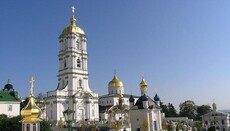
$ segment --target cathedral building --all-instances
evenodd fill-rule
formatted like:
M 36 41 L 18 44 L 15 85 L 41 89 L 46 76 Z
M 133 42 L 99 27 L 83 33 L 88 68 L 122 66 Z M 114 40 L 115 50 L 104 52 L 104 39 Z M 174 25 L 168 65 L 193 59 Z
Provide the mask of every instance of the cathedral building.
M 119 104 L 119 95 L 122 94 L 123 104 L 130 106 L 129 105 L 129 99 L 132 95 L 133 99 L 137 99 L 140 97 L 134 95 L 126 94 L 124 92 L 124 86 L 122 81 L 118 79 L 118 77 L 116 73 L 115 74 L 113 78 L 108 84 L 108 94 L 104 95 L 99 97 L 99 105 L 100 121 L 105 122 L 109 121 L 108 120 L 109 115 L 108 112 L 110 110 L 115 106 Z
M 83 29 L 76 25 L 76 20 L 74 16 L 74 7 L 72 7 L 72 16 L 70 20 L 70 25 L 64 29 L 59 38 L 59 47 L 60 45 L 58 57 L 59 62 L 58 79 L 58 85 L 56 89 L 52 91 L 47 91 L 46 113 L 49 121 L 51 122 L 53 126 L 57 126 L 57 122 L 62 119 L 64 121 L 63 111 L 68 109 L 74 110 L 74 117 L 73 126 L 80 126 L 79 124 L 82 120 L 93 121 L 98 121 L 99 119 L 98 98 L 98 94 L 92 91 L 89 86 L 88 79 L 87 53 L 87 38 Z

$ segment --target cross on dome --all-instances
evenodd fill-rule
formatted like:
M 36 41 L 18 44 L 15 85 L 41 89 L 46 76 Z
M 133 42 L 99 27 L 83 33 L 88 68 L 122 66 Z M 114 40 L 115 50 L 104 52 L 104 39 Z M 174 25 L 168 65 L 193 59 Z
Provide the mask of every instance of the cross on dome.
M 30 82 L 31 84 L 30 91 L 30 95 L 33 95 L 34 82 L 35 82 L 33 75 Z
M 70 7 L 72 8 L 72 13 L 74 16 L 75 8 L 74 6 Z

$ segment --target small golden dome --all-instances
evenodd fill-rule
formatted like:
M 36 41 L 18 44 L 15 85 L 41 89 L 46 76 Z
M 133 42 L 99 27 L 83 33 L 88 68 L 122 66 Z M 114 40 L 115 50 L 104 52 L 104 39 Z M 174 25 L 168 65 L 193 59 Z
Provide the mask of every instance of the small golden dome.
M 123 87 L 123 82 L 118 79 L 117 75 L 114 75 L 114 76 L 113 80 L 109 82 L 108 87 Z
M 29 100 L 27 104 L 21 111 L 21 115 L 23 118 L 22 122 L 38 122 L 42 120 L 39 118 L 41 114 L 41 110 L 40 109 L 35 103 L 34 94 L 33 96 L 34 80 L 33 76 L 31 82 L 30 80 L 31 85 L 30 92 L 30 96 Z
M 140 87 L 143 88 L 147 87 L 147 82 L 145 81 L 143 75 L 142 77 L 142 81 L 141 79 Z
M 40 121 L 40 118 L 39 118 L 41 114 L 41 110 L 40 109 L 35 103 L 34 96 L 30 96 L 29 102 L 28 103 L 25 108 L 24 107 L 21 111 L 21 115 L 23 118 L 22 122 L 36 122 Z
M 76 8 L 72 7 L 72 18 L 70 20 L 71 25 L 65 28 L 60 36 L 61 37 L 70 33 L 79 34 L 85 35 L 85 34 L 84 30 L 77 26 L 76 25 L 76 20 L 74 16 L 74 9 Z
M 123 94 L 122 94 L 120 90 L 119 100 L 123 100 L 124 98 Z

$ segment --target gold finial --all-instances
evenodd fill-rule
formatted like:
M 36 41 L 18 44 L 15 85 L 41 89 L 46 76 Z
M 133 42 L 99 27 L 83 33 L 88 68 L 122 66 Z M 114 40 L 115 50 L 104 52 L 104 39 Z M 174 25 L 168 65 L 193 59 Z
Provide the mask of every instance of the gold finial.
M 10 84 L 10 79 L 8 79 L 7 82 L 7 84 Z
M 147 86 L 147 84 L 145 80 L 143 75 L 142 74 L 142 79 L 140 85 L 141 88 L 146 88 Z
M 33 96 L 33 92 L 34 84 L 35 81 L 33 75 L 30 82 L 31 84 L 30 91 L 30 95 Z

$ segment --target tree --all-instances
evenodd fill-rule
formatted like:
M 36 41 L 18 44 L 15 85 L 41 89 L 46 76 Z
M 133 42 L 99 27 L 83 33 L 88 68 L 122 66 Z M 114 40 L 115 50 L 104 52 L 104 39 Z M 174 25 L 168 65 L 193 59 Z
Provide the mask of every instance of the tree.
M 168 105 L 164 105 L 163 102 L 160 102 L 160 106 L 162 110 L 162 111 L 165 115 L 165 117 L 169 117 L 170 114 L 167 106 Z
M 168 103 L 168 110 L 170 114 L 169 116 L 172 117 L 177 117 L 178 116 L 176 110 L 173 105 L 174 104 Z
M 164 105 L 161 101 L 160 106 L 161 108 L 163 113 L 165 113 L 165 117 L 174 117 L 178 116 L 176 110 L 173 105 L 174 104 L 168 103 L 168 105 Z
M 27 98 L 26 96 L 25 100 L 20 103 L 20 111 L 26 106 L 29 100 L 28 96 Z
M 202 106 L 198 106 L 197 109 L 197 119 L 200 120 L 201 120 L 201 116 L 209 112 L 211 112 L 211 107 L 208 105 L 200 105 Z
M 195 119 L 196 117 L 196 106 L 194 102 L 190 100 L 188 100 L 184 102 L 179 105 L 180 109 L 180 112 L 179 113 L 181 117 L 188 117 L 190 119 Z
M 47 120 L 42 120 L 40 123 L 40 131 L 52 131 L 50 124 Z
M 13 130 L 17 131 L 21 131 L 21 128 L 22 124 L 18 121 L 22 120 L 22 117 L 20 116 L 13 117 L 11 118 L 7 118 L 7 116 L 5 115 L 1 115 L 0 118 L 0 130 L 3 131 L 15 131 Z

